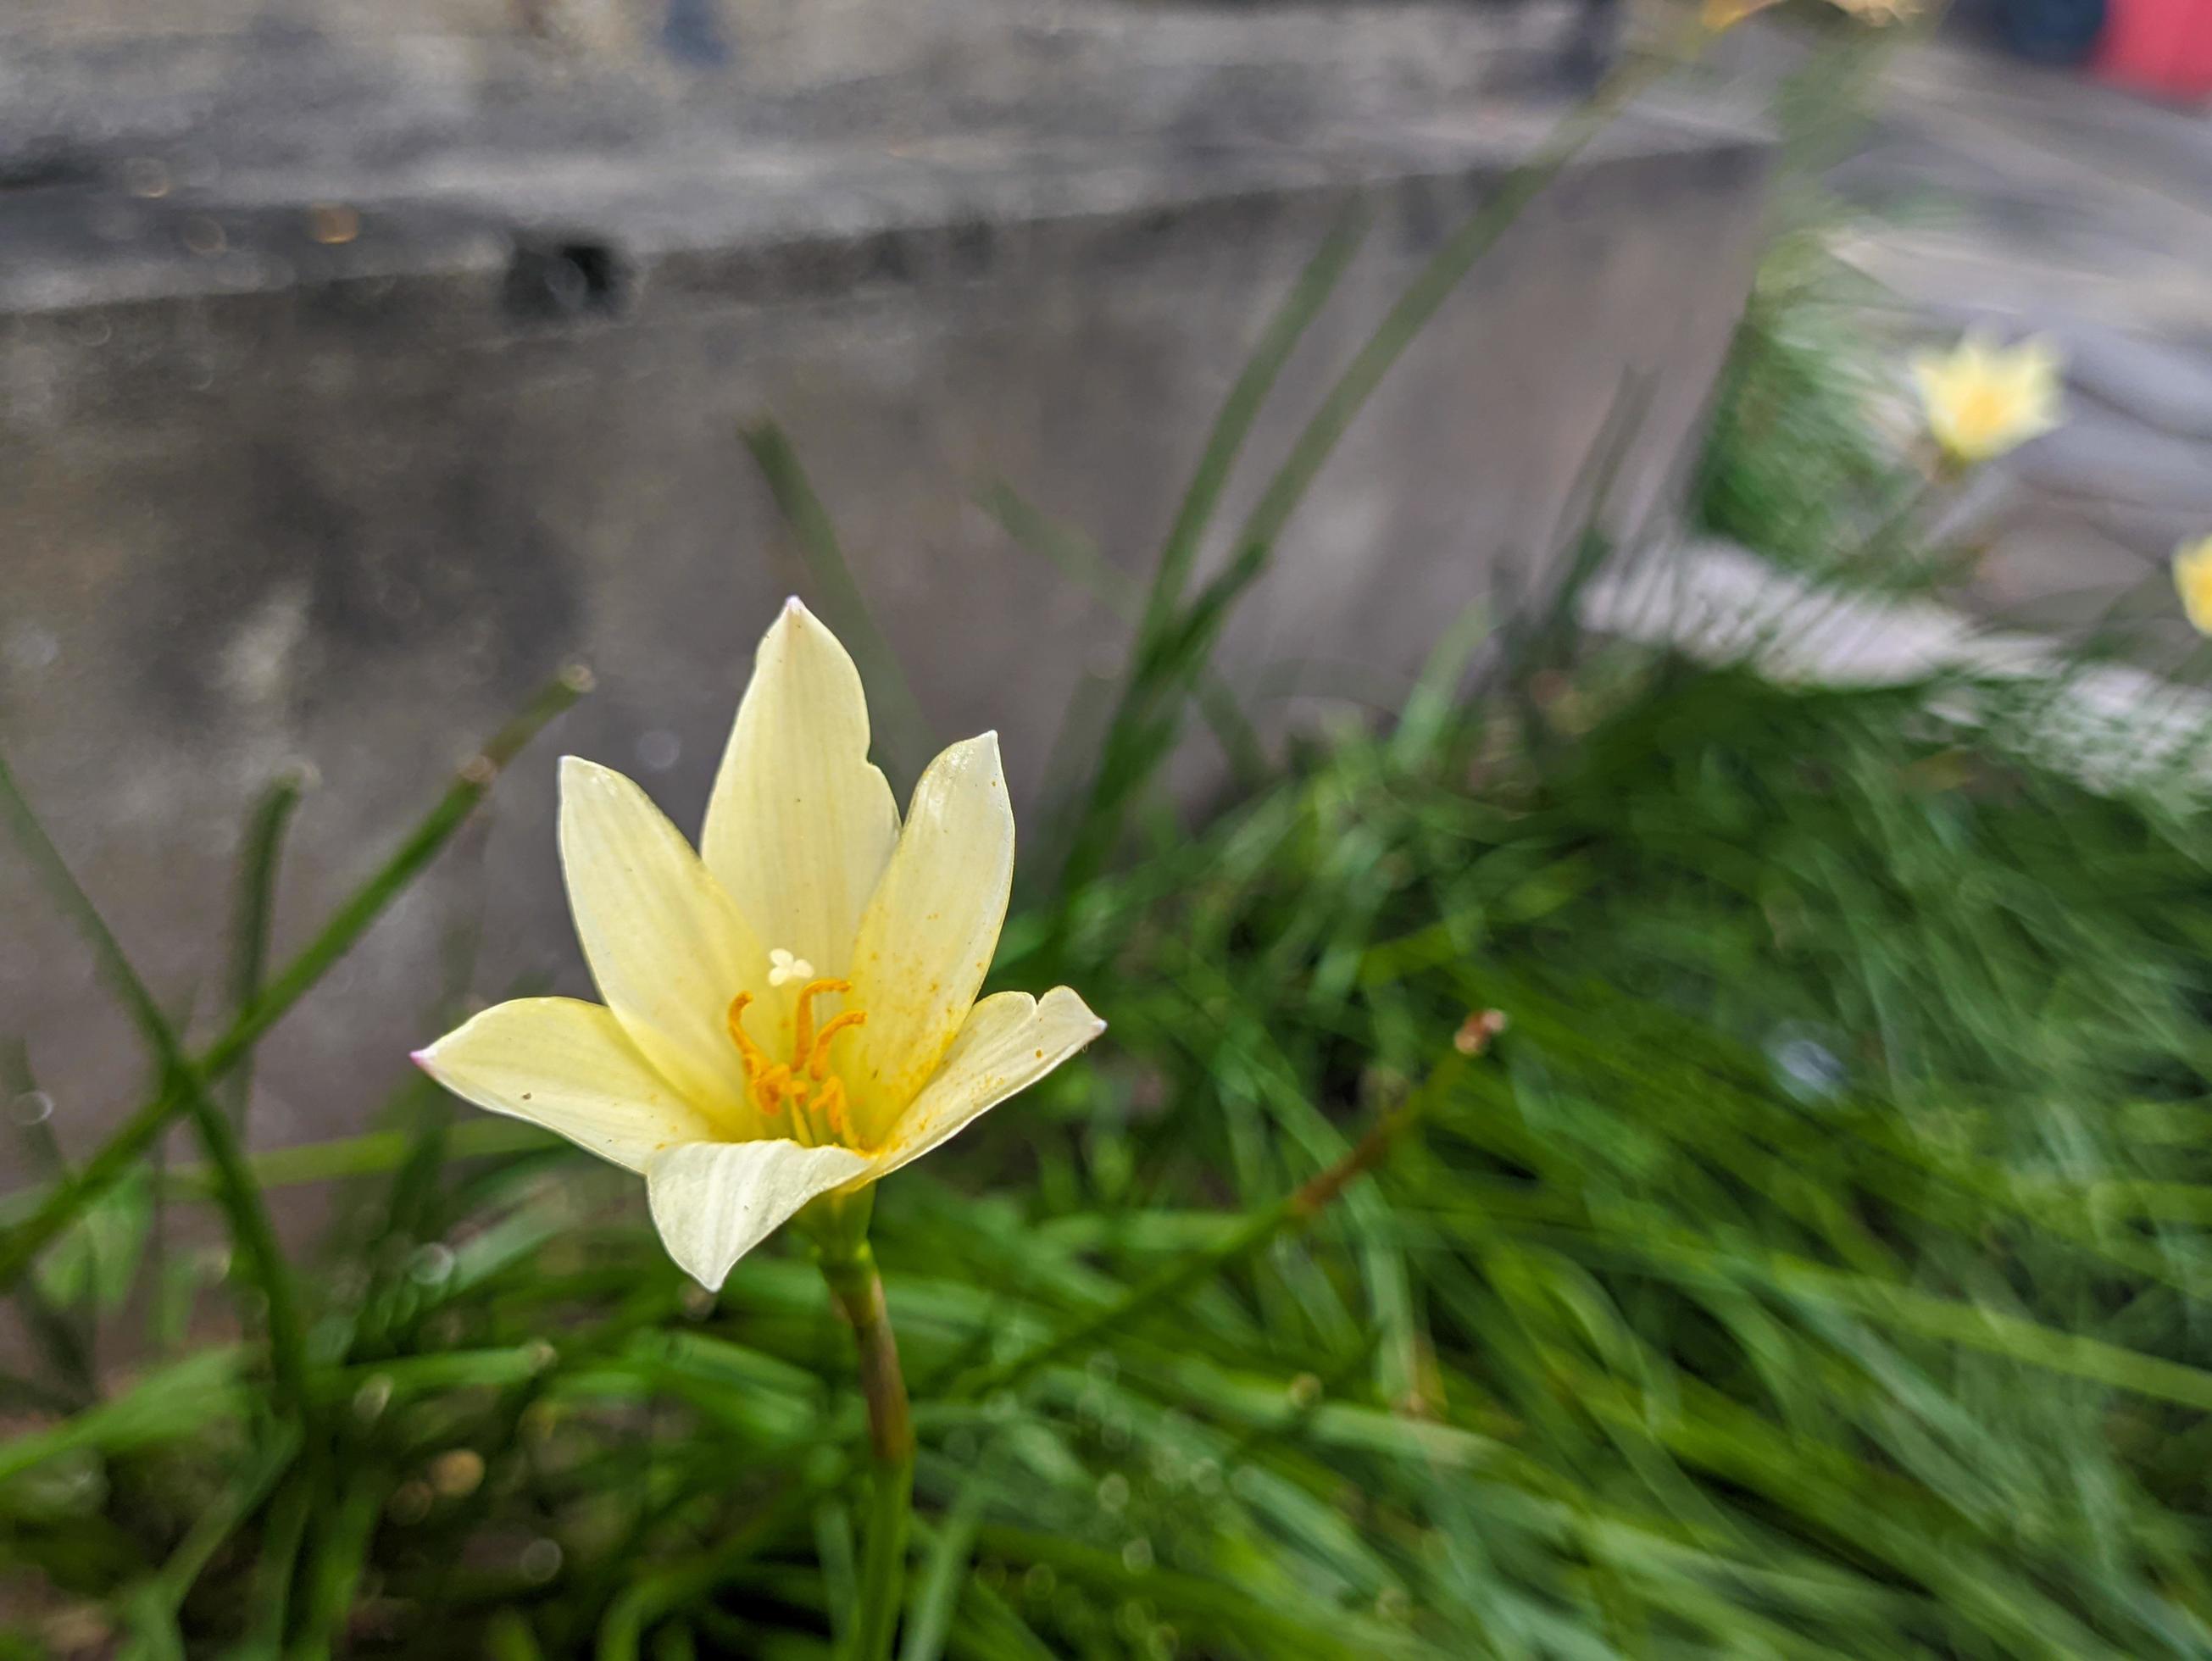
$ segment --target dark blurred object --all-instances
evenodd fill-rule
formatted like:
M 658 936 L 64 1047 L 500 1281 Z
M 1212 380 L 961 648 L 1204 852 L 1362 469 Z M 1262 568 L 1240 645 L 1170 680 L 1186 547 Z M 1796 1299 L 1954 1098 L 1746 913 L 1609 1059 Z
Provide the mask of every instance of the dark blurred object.
M 1595 87 L 1620 56 L 1623 15 L 1620 0 L 1587 0 L 1561 53 L 1561 81 L 1566 86 L 1585 88 Z
M 2106 21 L 2108 0 L 2003 0 L 1995 9 L 1993 21 L 1998 35 L 2014 52 L 2032 61 L 2057 65 L 2076 65 L 2087 61 Z

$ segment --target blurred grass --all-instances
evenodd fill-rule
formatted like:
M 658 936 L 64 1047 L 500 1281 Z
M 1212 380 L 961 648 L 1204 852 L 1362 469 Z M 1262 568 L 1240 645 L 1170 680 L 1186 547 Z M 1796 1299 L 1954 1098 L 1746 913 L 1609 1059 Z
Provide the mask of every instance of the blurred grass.
M 1977 743 L 1925 736 L 1911 693 L 1788 693 L 1729 672 L 1600 656 L 1580 676 L 1334 744 L 1196 837 L 1166 837 L 1083 891 L 1064 922 L 1033 904 L 1010 927 L 1002 976 L 1027 984 L 1047 945 L 1115 1023 L 1109 1046 L 977 1128 L 957 1159 L 889 1185 L 875 1231 L 918 1400 L 921 1524 L 906 1656 L 2136 1656 L 2205 1654 L 2206 1220 L 2205 953 L 2212 920 L 2199 818 L 2093 796 Z M 861 1430 L 845 1334 L 795 1256 L 750 1259 L 717 1304 L 686 1287 L 654 1244 L 629 1183 L 551 1144 L 444 1143 L 445 1108 L 419 1086 L 394 1109 L 407 1129 L 262 1174 L 345 1177 L 330 1256 L 307 1275 L 317 1445 L 291 1452 L 255 1352 L 231 1346 L 154 1357 L 86 1411 L 24 1423 L 0 1461 L 0 1542 L 56 1609 L 96 1607 L 137 1655 L 233 1652 L 293 1540 L 294 1654 L 824 1655 Z M 1310 1226 L 1237 1255 L 1218 1250 L 1428 1079 L 1434 1099 L 1395 1158 Z M 1492 1057 L 1436 1070 L 1470 1008 L 1510 1018 Z M 1095 1323 L 1176 1263 L 1212 1251 L 1197 1282 Z
M 1880 72 L 1903 32 L 1826 29 L 1799 69 L 1781 80 L 1769 108 L 1778 139 L 1770 201 L 1768 243 L 1715 398 L 1714 414 L 1692 494 L 1692 513 L 1703 527 L 1797 571 L 1875 583 L 1913 563 L 1890 536 L 1875 536 L 1910 490 L 1895 435 L 1882 430 L 1881 405 L 1897 395 L 1897 341 L 1886 338 L 1882 315 L 1894 302 L 1834 251 L 1867 213 L 1832 190 L 1828 174 L 1860 143 Z

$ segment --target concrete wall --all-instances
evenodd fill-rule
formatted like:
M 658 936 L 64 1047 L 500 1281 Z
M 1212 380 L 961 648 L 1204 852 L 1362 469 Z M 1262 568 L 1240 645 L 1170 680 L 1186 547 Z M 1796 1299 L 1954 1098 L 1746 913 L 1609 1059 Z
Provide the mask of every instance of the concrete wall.
M 1003 478 L 1134 576 L 1157 546 L 1218 400 L 1293 275 L 1353 197 L 1376 214 L 1362 256 L 1287 376 L 1226 515 L 1233 520 L 1318 393 L 1419 263 L 1553 117 L 1543 106 L 1496 105 L 1314 124 L 1306 141 L 984 131 L 656 149 L 647 166 L 592 154 L 417 161 L 346 197 L 343 222 L 248 171 L 134 191 L 128 171 L 0 195 L 0 742 L 72 859 L 163 995 L 205 1008 L 216 999 L 231 861 L 246 802 L 276 767 L 307 757 L 323 780 L 301 814 L 282 890 L 282 946 L 294 942 L 417 814 L 456 760 L 562 661 L 589 660 L 603 689 L 514 771 L 492 814 L 265 1048 L 258 1139 L 279 1142 L 356 1123 L 419 1038 L 456 934 L 480 937 L 483 991 L 539 970 L 582 991 L 554 864 L 552 758 L 571 750 L 634 772 L 689 830 L 770 608 L 814 587 L 737 434 L 763 414 L 784 423 L 842 528 L 860 589 L 896 646 L 936 739 L 1000 728 L 1017 796 L 1033 807 L 1048 772 L 1069 702 L 1115 668 L 1125 630 L 1114 608 L 1006 537 L 970 501 L 975 486 Z M 1624 524 L 1647 520 L 1678 476 L 1754 261 L 1763 146 L 1744 135 L 1656 111 L 1632 119 L 1560 179 L 1452 301 L 1352 430 L 1232 632 L 1223 661 L 1264 716 L 1392 703 L 1443 627 L 1510 573 L 1534 581 L 1573 522 L 1573 481 L 1626 387 L 1645 413 L 1618 496 Z M 0 1035 L 24 1032 L 73 1141 L 125 1110 L 142 1074 L 134 1044 L 14 860 L 0 857 Z M 615 280 L 549 307 L 531 276 L 580 248 L 602 251 Z M 889 758 L 902 792 L 915 757 Z
M 1232 124 L 1307 143 L 1315 120 L 1363 106 L 1401 117 L 1411 108 L 1586 82 L 1609 46 L 1613 0 L 16 0 L 0 10 L 0 186 L 25 166 L 77 173 L 137 148 L 182 154 L 197 167 L 260 179 L 313 168 L 380 193 L 410 160 L 483 149 L 628 152 L 659 144 L 711 150 L 734 128 L 781 139 L 830 130 L 912 136 L 1007 120 L 1029 131 L 1203 134 Z

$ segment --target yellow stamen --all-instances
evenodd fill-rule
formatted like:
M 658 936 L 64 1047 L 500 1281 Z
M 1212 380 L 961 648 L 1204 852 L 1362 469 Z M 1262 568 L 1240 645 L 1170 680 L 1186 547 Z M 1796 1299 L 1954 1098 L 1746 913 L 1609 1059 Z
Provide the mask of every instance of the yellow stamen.
M 805 1085 L 795 1077 L 787 1063 L 778 1062 L 768 1068 L 754 1083 L 757 1104 L 764 1115 L 773 1116 L 780 1111 L 786 1099 L 803 1098 Z
M 795 1002 L 793 1056 L 794 1065 L 803 1066 L 812 1048 L 813 1001 L 817 996 L 830 993 L 845 993 L 851 989 L 850 982 L 842 979 L 823 978 L 811 981 L 799 990 Z
M 805 1062 L 806 1073 L 812 1080 L 820 1081 L 828 1074 L 830 1068 L 829 1048 L 830 1042 L 840 1031 L 865 1025 L 866 1018 L 866 1011 L 852 1010 L 842 1013 L 827 1023 L 814 1039 Z
M 815 1110 L 838 1143 L 850 1146 L 849 1128 L 845 1087 L 842 1080 L 832 1074 L 822 1084 L 815 1103 Z
M 749 1084 L 766 1071 L 770 1064 L 765 1053 L 742 1029 L 743 1016 L 754 1000 L 750 993 L 742 992 L 732 1000 L 726 1013 L 726 1020 L 730 1037 L 740 1053 Z
M 794 1001 L 792 1056 L 788 1062 L 774 1061 L 743 1029 L 743 1017 L 755 1000 L 750 993 L 738 994 L 727 1007 L 726 1025 L 741 1059 L 751 1101 L 764 1118 L 776 1117 L 787 1103 L 792 1104 L 791 1135 L 801 1142 L 812 1147 L 828 1140 L 850 1146 L 849 1098 L 842 1080 L 831 1069 L 830 1046 L 837 1033 L 866 1024 L 866 1013 L 854 1009 L 836 1013 L 816 1030 L 813 1003 L 817 996 L 850 992 L 850 983 L 839 978 L 813 979 L 799 991 Z

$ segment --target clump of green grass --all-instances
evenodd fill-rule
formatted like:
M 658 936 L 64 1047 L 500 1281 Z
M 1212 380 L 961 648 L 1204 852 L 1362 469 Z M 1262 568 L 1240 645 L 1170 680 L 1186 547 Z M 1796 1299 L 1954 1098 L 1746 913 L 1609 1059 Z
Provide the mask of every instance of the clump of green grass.
M 1367 1098 L 1425 1074 L 1442 1033 L 1469 1007 L 1510 1015 L 1498 1067 L 1472 1069 L 1432 1110 L 1425 1142 L 1339 1223 L 1337 1251 L 1255 1269 L 1240 1305 L 1261 1344 L 1303 1340 L 1289 1358 L 1366 1405 L 1400 1402 L 1496 1440 L 1476 1475 L 1370 1465 L 1356 1480 L 1464 1553 L 1450 1572 L 1375 1542 L 1446 1652 L 2048 1655 L 2189 1653 L 2203 1643 L 2203 1488 L 2172 1458 L 2203 1426 L 2202 1205 L 2206 910 L 2201 820 L 2101 800 L 1982 745 L 1929 733 L 1916 692 L 1788 693 L 1739 674 L 1666 665 L 1610 709 L 1555 687 L 1571 746 L 1504 745 L 1480 724 L 1417 758 L 1389 740 L 1341 748 L 1316 774 L 1127 879 L 1143 926 L 1102 910 L 1097 940 L 1133 939 L 1115 1004 L 1122 1048 L 1158 1057 L 1183 1108 L 1131 1126 L 1135 1171 L 1182 1171 L 1146 1198 L 1213 1183 L 1244 1199 L 1325 1156 Z
M 1885 340 L 1878 321 L 1884 307 L 1877 288 L 1835 254 L 1834 239 L 1864 211 L 1844 204 L 1827 186 L 1826 173 L 1855 144 L 1872 85 L 1893 43 L 1886 33 L 1838 32 L 1778 87 L 1771 111 L 1779 137 L 1769 241 L 1716 396 L 1714 415 L 1697 478 L 1692 511 L 1704 527 L 1798 571 L 1874 580 L 1888 547 L 1868 548 L 1869 536 L 1887 521 L 1901 492 L 1897 438 L 1882 428 L 1881 405 L 1896 392 L 1895 341 Z
M 1817 290 L 1836 279 L 1824 272 L 1801 288 L 1771 267 L 1763 275 L 1723 375 L 1699 483 L 1697 511 L 1704 527 L 1794 569 L 1824 575 L 1835 570 L 1838 550 L 1861 544 L 1894 484 L 1894 442 L 1881 433 L 1874 411 L 1883 386 L 1864 336 L 1841 301 Z

